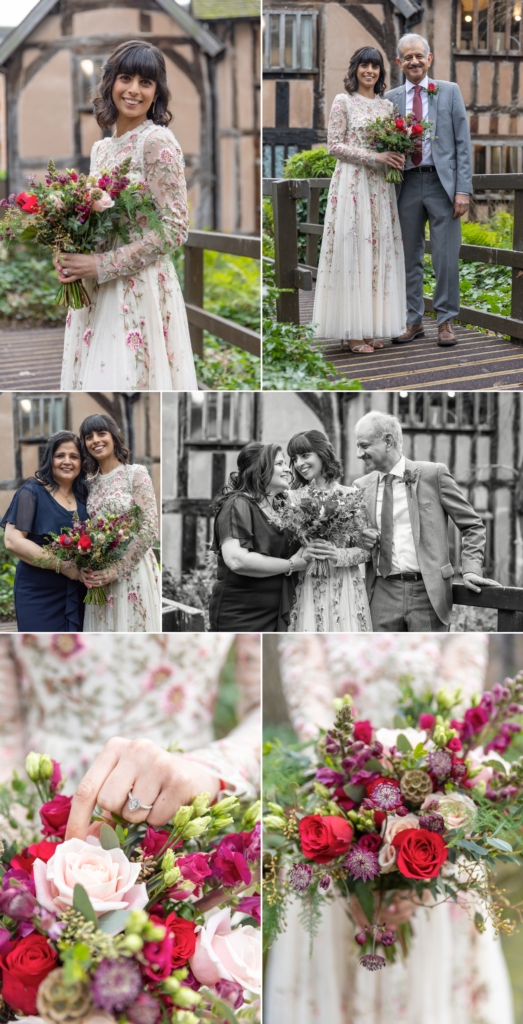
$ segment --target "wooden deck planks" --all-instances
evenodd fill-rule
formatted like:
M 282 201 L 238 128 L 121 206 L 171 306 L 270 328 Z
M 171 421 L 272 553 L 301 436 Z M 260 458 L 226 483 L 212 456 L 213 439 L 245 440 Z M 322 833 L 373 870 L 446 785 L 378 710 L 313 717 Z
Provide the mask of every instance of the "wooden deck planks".
M 27 330 L 0 331 L 0 390 L 60 390 L 61 369 L 63 350 L 64 326 L 57 328 L 47 328 Z

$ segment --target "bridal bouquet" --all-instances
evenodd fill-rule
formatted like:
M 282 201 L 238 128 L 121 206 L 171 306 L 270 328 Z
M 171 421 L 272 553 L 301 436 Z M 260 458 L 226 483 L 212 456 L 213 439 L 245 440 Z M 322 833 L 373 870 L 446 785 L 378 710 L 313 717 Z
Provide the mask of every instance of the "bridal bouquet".
M 72 527 L 64 529 L 60 535 L 49 533 L 51 541 L 43 546 L 42 553 L 56 557 L 60 563 L 74 563 L 78 568 L 95 570 L 107 568 L 120 560 L 133 540 L 139 533 L 143 519 L 143 509 L 138 505 L 133 505 L 127 512 L 119 514 L 108 514 L 105 518 L 97 517 L 81 521 L 74 514 Z M 90 587 L 83 603 L 102 605 L 108 603 L 103 587 Z M 44 558 L 40 562 L 43 568 L 47 566 Z
M 269 797 L 264 850 L 266 867 L 264 925 L 268 945 L 284 927 L 285 907 L 291 897 L 301 902 L 303 924 L 314 937 L 323 904 L 337 887 L 357 928 L 355 939 L 363 954 L 358 962 L 369 970 L 377 970 L 395 960 L 397 945 L 405 955 L 412 930 L 410 922 L 392 930 L 386 923 L 388 905 L 407 898 L 412 904 L 430 906 L 446 900 L 460 901 L 473 913 L 476 926 L 482 932 L 489 918 L 496 931 L 511 932 L 515 923 L 507 919 L 507 902 L 494 883 L 493 870 L 499 860 L 519 863 L 523 817 L 523 756 L 508 762 L 503 756 L 522 727 L 513 719 L 523 713 L 523 674 L 478 696 L 459 719 L 451 715 L 460 702 L 460 694 L 443 689 L 420 700 L 406 683 L 394 729 L 374 729 L 370 721 L 354 721 L 350 696 L 337 700 L 334 727 L 321 734 L 314 758 L 269 743 L 264 788 Z
M 260 965 L 258 871 L 260 841 L 257 805 L 248 808 L 240 821 L 238 800 L 231 796 L 210 807 L 208 793 L 201 794 L 188 806 L 183 806 L 163 828 L 129 824 L 113 814 L 113 825 L 101 824 L 100 838 L 64 840 L 72 797 L 63 796 L 60 766 L 46 755 L 30 753 L 25 764 L 30 783 L 14 775 L 11 783 L 0 787 L 0 814 L 5 826 L 0 862 L 0 1022 L 18 1019 L 36 1024 L 198 1024 L 202 1018 L 215 1024 L 257 1022 Z
M 291 535 L 304 543 L 317 539 L 322 539 L 342 547 L 357 546 L 361 531 L 369 525 L 364 495 L 362 491 L 356 488 L 348 493 L 336 488 L 329 490 L 310 486 L 291 492 L 292 500 L 288 499 L 280 511 L 281 524 Z M 307 568 L 307 575 L 326 577 L 330 577 L 330 568 L 328 559 L 313 559 Z
M 399 115 L 396 107 L 389 115 L 376 118 L 373 122 L 366 126 L 365 132 L 369 146 L 379 152 L 393 152 L 410 156 L 420 147 L 433 126 L 433 122 L 418 119 L 411 113 L 404 116 Z M 403 180 L 401 170 L 389 166 L 385 179 L 389 183 L 400 184 Z
M 147 183 L 142 181 L 132 181 L 128 174 L 132 158 L 128 157 L 120 164 L 97 178 L 80 174 L 73 170 L 58 171 L 50 159 L 44 184 L 36 183 L 34 177 L 28 178 L 32 191 L 12 195 L 0 202 L 5 214 L 0 226 L 0 238 L 10 241 L 32 242 L 52 249 L 54 256 L 61 252 L 91 254 L 131 241 L 131 233 L 149 228 L 161 231 L 161 222 Z M 90 305 L 90 297 L 80 280 L 60 285 L 56 299 L 57 303 L 77 309 Z

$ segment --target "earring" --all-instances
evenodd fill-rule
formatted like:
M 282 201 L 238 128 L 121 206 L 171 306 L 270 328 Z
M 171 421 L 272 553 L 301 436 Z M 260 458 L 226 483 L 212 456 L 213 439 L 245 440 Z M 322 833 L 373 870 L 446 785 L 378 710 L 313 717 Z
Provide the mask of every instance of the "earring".
M 156 104 L 156 96 L 155 99 L 153 103 L 152 112 L 154 116 Z

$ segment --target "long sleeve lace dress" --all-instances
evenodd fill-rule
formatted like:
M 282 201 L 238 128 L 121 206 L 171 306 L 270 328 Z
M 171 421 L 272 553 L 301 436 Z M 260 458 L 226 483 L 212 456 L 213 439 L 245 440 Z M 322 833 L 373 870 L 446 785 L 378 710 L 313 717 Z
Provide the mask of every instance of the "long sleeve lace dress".
M 315 296 L 313 317 L 317 337 L 358 340 L 396 336 L 404 330 L 406 318 L 405 275 L 403 247 L 394 185 L 385 181 L 386 167 L 375 162 L 375 154 L 368 146 L 364 130 L 376 117 L 388 115 L 393 107 L 390 101 L 377 97 L 370 100 L 358 94 L 341 93 L 335 97 L 329 118 L 328 137 L 329 151 L 337 160 L 329 191 Z
M 270 952 L 264 1001 L 267 1024 L 403 1024 L 514 1024 L 511 989 L 500 940 L 495 940 L 491 927 L 480 935 L 465 910 L 451 903 L 416 911 L 412 919 L 414 937 L 408 958 L 372 975 L 358 966 L 353 926 L 340 899 L 326 907 L 310 960 L 308 937 L 299 922 L 297 905 L 292 905 L 287 930 Z M 461 689 L 465 701 L 484 687 L 488 637 L 484 634 L 454 634 L 446 637 L 423 634 L 334 635 L 280 638 L 282 683 L 291 720 L 301 741 L 314 740 L 320 727 L 327 728 L 333 721 L 333 698 L 350 692 L 358 719 L 369 719 L 377 727 L 392 727 L 402 677 L 409 676 L 417 695 L 445 686 Z
M 161 585 L 159 568 L 152 546 L 158 535 L 158 516 L 156 499 L 151 479 L 146 468 L 139 464 L 119 466 L 111 472 L 103 475 L 99 473 L 88 481 L 89 490 L 87 506 L 89 515 L 103 517 L 110 513 L 120 514 L 127 511 L 134 504 L 139 504 L 143 511 L 143 520 L 139 533 L 132 541 L 122 558 L 115 566 L 119 576 L 114 582 L 104 587 L 107 597 L 107 605 L 87 604 L 83 630 L 90 632 L 159 632 L 161 628 Z
M 69 310 L 66 322 L 61 390 L 196 390 L 197 385 L 185 305 L 170 253 L 183 244 L 188 234 L 188 210 L 183 155 L 179 145 L 171 131 L 146 120 L 143 124 L 118 138 L 114 136 L 95 143 L 91 156 L 91 174 L 98 178 L 105 171 L 110 172 L 127 157 L 131 157 L 130 178 L 147 181 L 160 214 L 165 236 L 147 229 L 133 241 L 114 250 L 96 255 L 98 274 L 96 282 L 86 282 L 89 288 L 92 284 L 91 306 L 78 310 Z

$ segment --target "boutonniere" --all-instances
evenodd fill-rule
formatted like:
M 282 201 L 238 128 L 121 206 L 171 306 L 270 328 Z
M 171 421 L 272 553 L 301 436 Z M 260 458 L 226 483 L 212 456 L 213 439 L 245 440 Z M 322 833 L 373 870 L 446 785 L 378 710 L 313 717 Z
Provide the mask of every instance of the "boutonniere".
M 424 86 L 424 90 L 428 93 L 429 98 L 432 102 L 432 98 L 438 94 L 440 90 L 440 86 L 434 82 L 430 82 L 426 88 Z
M 416 483 L 419 478 L 421 469 L 417 468 L 413 470 L 406 469 L 403 476 L 403 481 L 409 488 Z

